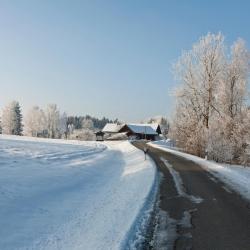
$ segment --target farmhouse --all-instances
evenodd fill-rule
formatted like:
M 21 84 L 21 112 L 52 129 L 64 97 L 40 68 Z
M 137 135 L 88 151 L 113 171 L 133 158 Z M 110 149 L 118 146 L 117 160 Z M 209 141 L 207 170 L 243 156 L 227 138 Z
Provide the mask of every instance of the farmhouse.
M 161 134 L 161 130 L 160 125 L 156 123 L 152 124 L 124 124 L 122 125 L 114 123 L 107 123 L 103 129 L 102 130 L 104 136 L 102 135 L 105 140 L 120 140 L 135 139 L 139 139 L 156 140 L 157 136 Z M 100 140 L 100 137 L 96 138 Z
M 127 135 L 129 139 L 142 139 L 151 140 L 155 140 L 158 133 L 152 128 L 151 124 L 125 124 L 120 130 L 119 132 L 122 133 L 126 132 Z
M 119 132 L 119 131 L 123 125 L 121 125 L 114 123 L 107 123 L 102 130 L 102 132 L 106 133 L 107 134 L 111 134 L 111 135 Z
M 102 131 L 104 134 L 104 139 L 109 139 L 113 137 L 113 136 L 118 134 L 120 129 L 121 129 L 122 125 L 115 123 L 107 123 L 102 130 Z
M 160 125 L 156 123 L 152 124 L 124 124 L 122 125 L 114 123 L 107 123 L 104 127 L 101 132 L 103 133 L 101 136 L 100 131 L 97 135 L 96 133 L 96 139 L 99 140 L 105 139 L 106 140 L 122 140 L 135 139 L 142 140 L 140 139 L 152 140 L 156 140 L 156 138 L 160 133 L 161 135 L 161 130 Z
M 160 126 L 158 123 L 151 123 L 149 124 L 136 124 L 139 125 L 145 126 L 149 126 L 156 132 L 157 132 L 158 135 L 162 134 Z

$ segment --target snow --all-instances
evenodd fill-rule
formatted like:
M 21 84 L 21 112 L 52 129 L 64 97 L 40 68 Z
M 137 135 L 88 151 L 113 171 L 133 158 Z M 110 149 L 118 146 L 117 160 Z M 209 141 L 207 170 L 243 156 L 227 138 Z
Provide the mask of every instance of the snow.
M 133 124 L 135 125 L 150 127 L 151 127 L 156 133 L 159 126 L 159 124 L 157 123 L 144 123 L 140 124 Z
M 165 151 L 185 158 L 194 162 L 198 164 L 208 171 L 217 178 L 224 182 L 228 187 L 239 193 L 244 197 L 250 201 L 250 168 L 238 165 L 221 164 L 211 161 L 206 160 L 199 157 L 178 151 L 173 149 L 169 147 L 169 143 L 164 145 L 164 141 L 158 141 L 154 142 L 151 142 L 148 144 L 154 147 Z
M 153 247 L 152 249 L 166 250 L 170 249 L 174 249 L 175 241 L 176 241 L 178 237 L 177 228 L 178 225 L 178 221 L 170 217 L 168 213 L 166 211 L 159 209 L 157 216 L 157 221 L 153 239 Z
M 144 161 L 144 154 L 126 141 L 120 142 L 108 142 L 102 143 L 56 140 L 9 136 L 0 136 L 0 166 L 1 170 L 0 181 L 0 250 L 24 249 L 29 250 L 69 249 L 73 250 L 80 249 L 119 249 L 127 245 L 133 230 L 139 230 L 141 218 L 149 207 L 145 206 L 152 197 L 152 192 L 155 188 L 156 172 L 155 166 L 151 160 Z
M 149 125 L 151 124 L 128 124 L 127 126 L 135 133 L 143 134 L 154 135 L 158 135 L 156 131 Z
M 123 125 L 119 125 L 115 123 L 107 123 L 102 130 L 103 132 L 110 133 L 118 133 L 122 126 Z
M 178 195 L 186 198 L 190 200 L 191 202 L 199 204 L 204 200 L 202 198 L 187 194 L 184 189 L 183 181 L 182 180 L 180 175 L 166 159 L 162 158 L 161 159 L 165 165 L 168 169 L 173 178 Z
M 111 135 L 110 137 L 106 138 L 106 140 L 127 140 L 128 139 L 127 132 L 122 132 L 124 133 L 116 133 Z
M 156 132 L 159 126 L 159 124 L 157 123 L 153 123 L 149 125 L 155 130 Z

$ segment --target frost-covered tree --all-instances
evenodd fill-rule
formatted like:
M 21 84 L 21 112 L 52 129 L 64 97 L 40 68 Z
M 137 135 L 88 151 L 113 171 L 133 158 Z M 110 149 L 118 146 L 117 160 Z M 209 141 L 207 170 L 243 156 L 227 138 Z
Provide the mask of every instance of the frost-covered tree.
M 204 124 L 204 120 L 197 118 L 199 117 L 193 109 L 184 100 L 179 99 L 178 103 L 175 116 L 173 122 L 171 126 L 171 136 L 176 140 L 177 146 L 182 147 L 186 151 L 193 154 L 203 157 L 205 156 L 207 141 L 207 130 Z
M 2 122 L 0 117 L 0 134 L 2 134 Z
M 82 140 L 90 141 L 95 139 L 94 130 L 94 126 L 93 121 L 89 118 L 85 118 L 84 120 L 83 118 L 82 124 L 82 128 L 80 132 L 79 131 L 79 136 L 81 139 Z
M 220 94 L 221 105 L 223 109 L 224 114 L 228 116 L 233 119 L 239 115 L 245 107 L 245 101 L 247 97 L 247 88 L 249 73 L 249 53 L 245 45 L 245 43 L 242 39 L 238 39 L 231 48 L 231 53 L 229 59 L 225 68 L 224 77 L 220 84 L 221 88 L 221 96 Z
M 83 119 L 82 124 L 82 129 L 86 129 L 93 130 L 94 129 L 94 125 L 92 120 L 90 119 L 85 119 L 87 118 Z
M 92 141 L 96 139 L 94 138 L 96 138 L 93 130 L 85 129 L 87 130 L 83 130 L 81 134 L 82 135 L 82 139 L 88 141 Z
M 59 125 L 58 129 L 59 133 L 59 136 L 65 138 L 67 138 L 68 134 L 68 130 L 67 121 L 68 117 L 67 119 L 67 114 L 64 112 L 61 116 L 60 114 Z
M 249 53 L 245 45 L 245 43 L 242 39 L 238 39 L 231 48 L 230 55 L 228 56 L 226 64 L 224 68 L 224 74 L 220 81 L 220 87 L 217 94 L 218 100 L 218 106 L 221 113 L 221 117 L 216 117 L 210 135 L 210 141 L 215 140 L 214 135 L 217 134 L 216 139 L 217 144 L 224 143 L 216 151 L 214 147 L 210 147 L 210 154 L 212 159 L 216 158 L 221 161 L 231 161 L 241 157 L 245 151 L 249 134 L 249 124 L 246 119 L 247 117 L 247 108 L 246 104 L 247 94 L 247 88 L 249 73 Z
M 206 155 L 211 159 L 227 162 L 240 161 L 245 153 L 249 140 L 249 123 L 246 103 L 249 80 L 249 53 L 245 46 L 244 41 L 240 39 L 234 43 L 229 54 L 224 43 L 224 37 L 220 34 L 215 35 L 210 33 L 206 36 L 201 38 L 193 47 L 191 51 L 185 52 L 175 65 L 175 73 L 180 81 L 181 85 L 176 93 L 177 101 L 177 106 L 172 131 L 180 146 L 192 153 L 202 156 Z
M 230 133 L 229 128 L 231 121 L 230 119 L 222 114 L 223 118 L 217 116 L 213 116 L 209 131 L 209 133 L 207 145 L 207 154 L 209 159 L 212 159 L 216 161 L 223 162 L 232 162 L 234 155 L 233 144 L 228 135 Z
M 67 117 L 66 113 L 60 114 L 56 104 L 49 104 L 47 107 L 45 112 L 40 108 L 37 106 L 32 107 L 28 112 L 25 119 L 25 134 L 31 136 L 47 137 L 52 138 L 56 138 L 67 137 Z
M 204 123 L 207 129 L 209 126 L 209 119 L 214 111 L 218 112 L 215 99 L 217 90 L 219 85 L 219 80 L 223 72 L 224 60 L 224 37 L 220 33 L 216 35 L 208 33 L 208 34 L 200 39 L 199 42 L 194 45 L 192 50 L 184 53 L 175 66 L 177 75 L 181 80 L 183 85 L 182 92 L 182 98 L 186 98 L 186 105 L 190 106 Z
M 60 119 L 60 113 L 58 109 L 56 104 L 49 104 L 48 106 L 47 104 L 47 108 L 45 113 L 46 117 L 46 126 L 49 138 L 57 138 L 58 134 Z
M 46 118 L 46 124 L 47 136 L 50 138 L 58 138 L 67 137 L 67 133 L 68 129 L 67 122 L 68 118 L 66 113 L 60 114 L 60 112 L 56 104 L 49 104 L 47 106 L 45 114 Z
M 67 131 L 67 137 L 69 137 L 73 134 L 75 127 L 74 129 L 74 124 L 71 123 L 67 125 L 67 129 L 68 133 Z
M 22 135 L 23 128 L 22 121 L 22 115 L 20 106 L 18 102 L 16 101 L 12 101 L 11 103 L 6 106 L 3 110 L 2 117 L 2 132 L 3 134 Z
M 28 112 L 25 118 L 25 120 L 24 133 L 29 136 L 33 136 L 35 137 L 39 136 L 43 136 L 46 129 L 46 118 L 43 110 L 37 106 L 33 106 Z
M 182 85 L 178 92 L 177 97 L 178 112 L 175 121 L 176 122 L 175 126 L 182 127 L 182 132 L 188 133 L 190 138 L 198 137 L 202 137 L 202 140 L 206 140 L 207 131 L 209 127 L 210 118 L 214 112 L 219 112 L 216 106 L 216 90 L 217 92 L 220 76 L 222 75 L 224 62 L 224 43 L 223 45 L 224 38 L 220 33 L 216 35 L 208 33 L 208 34 L 200 39 L 199 42 L 194 45 L 191 51 L 185 52 L 183 54 L 175 65 L 175 69 L 176 75 L 181 82 Z M 191 152 L 201 155 L 205 155 L 205 146 L 198 148 Z M 181 138 L 182 134 L 178 134 L 178 139 L 184 143 L 184 147 L 189 148 L 189 140 L 185 140 L 185 136 Z

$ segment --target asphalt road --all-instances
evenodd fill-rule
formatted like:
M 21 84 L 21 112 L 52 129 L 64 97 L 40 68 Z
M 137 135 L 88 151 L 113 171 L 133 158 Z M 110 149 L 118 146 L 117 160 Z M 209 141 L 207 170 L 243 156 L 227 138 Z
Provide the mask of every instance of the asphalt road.
M 220 250 L 250 250 L 250 203 L 242 198 L 240 195 L 231 190 L 223 183 L 214 177 L 195 163 L 184 158 L 147 146 L 149 149 L 149 154 L 155 161 L 159 171 L 163 174 L 159 189 L 159 211 L 156 220 L 159 224 L 152 237 L 153 245 L 144 248 L 151 249 L 173 249 Z M 142 150 L 145 146 L 145 142 L 135 142 L 134 145 Z M 166 220 L 166 223 L 161 223 Z

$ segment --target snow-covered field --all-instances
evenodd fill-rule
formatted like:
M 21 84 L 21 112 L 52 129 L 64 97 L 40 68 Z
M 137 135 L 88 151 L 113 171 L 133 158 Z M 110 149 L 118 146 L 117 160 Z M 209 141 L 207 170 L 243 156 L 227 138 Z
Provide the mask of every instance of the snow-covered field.
M 231 188 L 242 195 L 244 197 L 250 200 L 250 168 L 242 166 L 236 165 L 221 164 L 211 161 L 206 160 L 199 157 L 178 151 L 171 148 L 169 144 L 162 141 L 157 141 L 155 142 L 150 142 L 149 145 L 163 150 L 188 159 L 197 163 L 216 177 L 225 183 Z
M 140 228 L 138 224 L 142 219 L 143 211 L 146 207 L 147 201 L 155 186 L 156 171 L 152 160 L 144 161 L 144 154 L 127 142 L 119 142 L 105 143 L 50 140 L 8 136 L 0 136 L 0 220 L 1 224 L 0 231 L 0 250 L 31 249 L 38 250 L 73 249 L 118 249 L 127 245 L 133 230 Z

